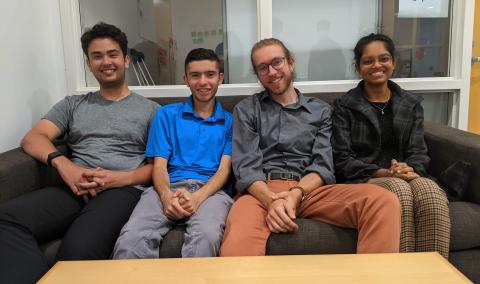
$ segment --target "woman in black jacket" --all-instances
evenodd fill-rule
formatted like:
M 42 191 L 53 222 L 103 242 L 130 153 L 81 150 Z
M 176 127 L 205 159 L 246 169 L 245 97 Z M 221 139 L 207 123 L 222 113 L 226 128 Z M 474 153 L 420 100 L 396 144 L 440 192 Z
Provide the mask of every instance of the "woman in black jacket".
M 402 205 L 402 228 L 400 244 L 400 252 L 423 251 L 437 251 L 448 259 L 450 232 L 450 224 L 448 203 L 444 191 L 431 179 L 426 178 L 429 159 L 424 138 L 422 98 L 406 91 L 390 80 L 395 67 L 394 44 L 390 38 L 381 34 L 371 34 L 360 39 L 354 48 L 355 66 L 357 71 L 363 79 L 357 86 L 335 101 L 333 115 L 333 131 L 332 142 L 336 173 L 338 182 L 357 183 L 368 182 L 378 184 L 397 194 Z

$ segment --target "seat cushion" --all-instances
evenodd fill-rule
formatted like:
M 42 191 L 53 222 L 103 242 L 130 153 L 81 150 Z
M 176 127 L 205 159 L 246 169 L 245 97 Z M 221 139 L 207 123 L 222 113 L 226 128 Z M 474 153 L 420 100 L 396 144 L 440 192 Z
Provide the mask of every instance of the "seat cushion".
M 298 219 L 294 221 L 299 225 L 299 229 L 296 233 L 276 234 L 272 234 L 267 243 L 266 255 L 287 255 L 310 254 L 354 253 L 356 252 L 357 235 L 357 231 L 352 229 L 346 229 L 308 219 Z M 160 248 L 160 257 L 181 257 L 181 248 L 183 241 L 183 234 L 186 226 L 177 226 L 167 234 Z
M 451 223 L 451 232 L 450 251 L 457 251 L 480 247 L 480 205 L 475 203 L 467 202 L 450 202 L 449 206 Z
M 309 219 L 298 219 L 294 221 L 299 225 L 298 231 L 294 233 L 271 234 L 267 244 L 267 255 L 290 255 L 313 254 L 356 253 L 357 231 L 353 229 L 346 229 Z
M 475 283 L 480 283 L 480 248 L 476 248 L 478 249 L 473 249 L 460 251 L 450 252 L 449 257 L 449 261 L 459 270 L 472 281 Z
M 181 250 L 184 240 L 184 235 L 186 226 L 182 224 L 183 225 L 178 225 L 168 232 L 160 246 L 159 257 L 162 258 L 178 258 L 182 257 L 181 254 Z

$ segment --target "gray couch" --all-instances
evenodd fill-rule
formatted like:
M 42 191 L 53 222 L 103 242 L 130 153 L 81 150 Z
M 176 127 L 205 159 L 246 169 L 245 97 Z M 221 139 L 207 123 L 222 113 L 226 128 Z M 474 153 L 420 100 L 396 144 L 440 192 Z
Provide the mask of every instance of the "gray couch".
M 460 200 L 450 203 L 451 224 L 452 224 L 449 261 L 474 282 L 480 282 L 480 136 L 448 127 L 430 123 L 425 123 L 426 140 L 429 148 L 429 154 L 432 159 L 429 171 L 435 177 L 441 177 L 447 169 L 460 160 L 470 164 L 470 175 L 461 182 L 463 193 L 456 198 Z M 341 228 L 310 220 L 298 219 L 299 231 L 294 234 L 273 234 L 268 241 L 267 254 L 272 255 L 350 253 L 355 253 L 357 234 L 356 230 Z M 0 154 L 0 202 L 4 201 L 48 185 L 60 184 L 62 181 L 54 170 L 36 161 L 18 148 L 7 152 Z M 180 257 L 180 250 L 183 239 L 184 226 L 177 226 L 166 237 L 159 250 L 160 257 Z M 59 240 L 55 240 L 41 245 L 51 262 L 59 244 Z M 231 110 L 236 103 L 244 97 L 236 96 L 234 97 L 219 97 L 225 108 Z M 330 103 L 339 95 L 334 93 L 308 94 L 306 95 L 318 97 Z M 183 100 L 183 98 L 154 98 L 160 105 Z

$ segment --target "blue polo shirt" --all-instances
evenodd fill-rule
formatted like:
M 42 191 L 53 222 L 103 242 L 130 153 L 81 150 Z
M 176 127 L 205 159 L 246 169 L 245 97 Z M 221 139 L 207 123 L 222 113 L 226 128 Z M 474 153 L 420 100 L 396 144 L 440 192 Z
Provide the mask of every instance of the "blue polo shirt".
M 192 97 L 183 102 L 166 105 L 157 109 L 151 124 L 145 155 L 147 157 L 162 157 L 168 160 L 168 171 L 171 183 L 187 179 L 194 179 L 207 181 L 217 172 L 222 155 L 227 155 L 231 156 L 232 150 L 232 114 L 224 110 L 218 100 L 216 100 L 214 110 L 211 116 L 205 119 L 202 118 L 194 112 Z

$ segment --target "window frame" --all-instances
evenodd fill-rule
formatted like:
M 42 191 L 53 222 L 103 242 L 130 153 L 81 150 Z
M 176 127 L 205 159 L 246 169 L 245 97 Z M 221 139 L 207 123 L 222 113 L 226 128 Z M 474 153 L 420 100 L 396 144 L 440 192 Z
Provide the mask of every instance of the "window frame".
M 416 92 L 449 92 L 453 93 L 451 104 L 452 113 L 449 120 L 448 125 L 461 129 L 466 130 L 468 125 L 468 113 L 472 46 L 474 13 L 474 0 L 453 0 L 450 44 L 449 77 L 401 78 L 392 79 L 404 89 Z M 86 87 L 84 58 L 79 39 L 81 36 L 80 9 L 78 0 L 58 0 L 60 10 L 68 94 L 80 94 L 96 90 L 96 87 Z M 310 81 L 294 82 L 295 87 L 305 93 L 342 92 L 346 92 L 357 84 L 358 80 L 331 80 L 329 81 Z M 159 85 L 157 86 L 130 86 L 130 89 L 146 97 L 187 97 L 191 93 L 186 86 L 178 85 Z M 272 0 L 257 0 L 257 23 L 258 39 L 272 37 Z M 246 83 L 244 84 L 225 84 L 220 86 L 217 95 L 222 96 L 230 96 L 252 94 L 263 89 L 259 83 Z

